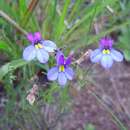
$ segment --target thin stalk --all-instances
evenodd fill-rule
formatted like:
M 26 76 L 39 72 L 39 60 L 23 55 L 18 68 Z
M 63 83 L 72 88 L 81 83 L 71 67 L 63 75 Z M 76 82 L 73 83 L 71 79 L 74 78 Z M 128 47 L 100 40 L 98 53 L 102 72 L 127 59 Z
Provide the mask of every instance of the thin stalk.
M 103 106 L 111 115 L 114 119 L 119 125 L 122 129 L 123 130 L 127 130 L 127 129 L 124 125 L 115 115 L 111 110 L 108 106 L 107 108 L 107 104 L 106 106 L 99 97 L 93 92 L 90 93 L 96 98 L 99 103 L 103 105 Z
M 0 16 L 5 19 L 5 20 L 11 24 L 18 30 L 25 35 L 27 35 L 27 32 L 21 27 L 20 26 L 19 24 L 18 24 L 10 17 L 4 12 L 1 10 L 0 11 Z

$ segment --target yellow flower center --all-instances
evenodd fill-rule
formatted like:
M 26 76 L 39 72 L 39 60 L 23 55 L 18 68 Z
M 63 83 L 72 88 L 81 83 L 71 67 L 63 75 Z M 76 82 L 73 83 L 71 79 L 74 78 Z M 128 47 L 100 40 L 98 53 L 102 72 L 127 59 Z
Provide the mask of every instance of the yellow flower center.
M 105 49 L 101 52 L 104 54 L 110 54 L 110 50 L 109 49 Z
M 40 49 L 44 47 L 39 43 L 35 45 L 36 50 L 37 49 Z
M 65 69 L 63 65 L 62 64 L 59 68 L 60 73 L 61 72 L 64 72 Z

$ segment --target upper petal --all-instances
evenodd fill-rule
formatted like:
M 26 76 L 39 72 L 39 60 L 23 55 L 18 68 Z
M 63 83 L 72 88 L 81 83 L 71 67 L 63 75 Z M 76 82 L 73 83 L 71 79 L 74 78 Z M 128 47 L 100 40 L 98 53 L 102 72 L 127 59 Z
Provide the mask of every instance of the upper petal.
M 52 41 L 48 40 L 44 40 L 43 42 L 42 40 L 42 43 L 44 47 L 45 50 L 49 52 L 54 52 L 55 49 L 56 51 L 56 47 L 57 48 L 55 43 Z
M 65 86 L 65 85 L 67 82 L 67 77 L 66 77 L 64 72 L 59 72 L 58 77 L 58 81 L 59 85 L 64 86 Z
M 58 76 L 58 71 L 59 73 L 58 67 L 54 67 L 52 68 L 48 71 L 47 76 L 48 80 L 56 80 Z
M 59 59 L 61 55 L 65 56 L 64 55 L 62 51 L 58 49 L 56 55 L 56 61 L 58 66 L 59 64 Z
M 37 49 L 36 54 L 37 59 L 42 63 L 46 63 L 48 61 L 49 57 L 48 51 L 47 53 L 44 49 Z
M 40 32 L 36 32 L 35 31 L 34 36 L 35 41 L 41 40 L 42 37 Z
M 67 79 L 72 80 L 74 75 L 74 72 L 72 68 L 68 67 L 65 69 L 65 74 L 67 78 Z
M 27 36 L 28 41 L 31 41 L 29 42 L 34 43 L 34 37 L 32 33 L 28 33 Z
M 113 59 L 114 60 L 118 62 L 124 61 L 123 60 L 123 55 L 118 51 L 114 49 L 111 50 L 111 55 Z
M 97 49 L 95 50 L 91 53 L 90 58 L 91 62 L 96 63 L 100 61 L 102 57 L 103 54 L 102 53 L 100 49 Z
M 64 56 L 62 55 L 58 57 L 60 58 L 58 60 L 57 58 L 58 65 L 64 65 Z
M 107 69 L 111 67 L 113 63 L 113 59 L 112 59 L 111 55 L 106 54 L 104 55 L 103 56 L 101 60 L 101 65 L 105 68 Z
M 68 56 L 65 62 L 66 67 L 67 66 L 71 64 L 71 62 L 72 56 Z
M 36 57 L 36 50 L 34 46 L 32 45 L 30 45 L 24 49 L 23 54 L 23 59 L 27 61 L 30 61 Z

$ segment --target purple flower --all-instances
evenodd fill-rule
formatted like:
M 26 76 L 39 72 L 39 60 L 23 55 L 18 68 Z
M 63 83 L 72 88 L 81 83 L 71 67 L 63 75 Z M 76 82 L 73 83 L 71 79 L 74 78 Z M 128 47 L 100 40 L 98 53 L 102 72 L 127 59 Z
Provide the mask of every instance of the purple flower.
M 90 56 L 90 60 L 94 63 L 101 63 L 102 66 L 107 69 L 108 67 L 109 69 L 112 65 L 114 60 L 115 61 L 119 62 L 123 61 L 123 55 L 118 51 L 112 48 L 113 42 L 114 41 L 110 38 L 106 37 L 103 38 L 102 37 L 99 43 L 99 48 L 94 50 L 91 54 Z
M 58 83 L 62 86 L 63 86 L 67 83 L 67 79 L 70 80 L 72 80 L 74 75 L 73 69 L 70 67 L 69 66 L 71 63 L 71 56 L 67 56 L 69 57 L 65 59 L 65 58 L 62 52 L 60 51 L 58 52 L 57 53 L 56 58 L 57 64 L 56 66 L 52 68 L 48 71 L 47 76 L 49 80 L 53 81 L 58 79 Z
M 42 63 L 46 63 L 47 62 L 49 58 L 49 54 L 47 53 L 51 52 L 55 52 L 54 51 L 56 48 L 56 44 L 53 42 L 49 40 L 43 40 L 41 35 L 40 32 L 35 32 L 34 35 L 31 33 L 30 32 L 27 36 L 27 40 L 28 39 L 30 43 L 31 41 L 31 45 L 28 46 L 24 49 L 23 54 L 23 59 L 27 61 L 30 61 L 36 58 Z

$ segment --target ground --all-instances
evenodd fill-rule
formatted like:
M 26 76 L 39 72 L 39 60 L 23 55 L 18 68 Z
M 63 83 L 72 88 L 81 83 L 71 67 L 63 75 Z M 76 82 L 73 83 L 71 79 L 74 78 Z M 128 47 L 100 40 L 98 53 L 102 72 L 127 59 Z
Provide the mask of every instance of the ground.
M 128 130 L 130 129 L 130 64 L 126 62 L 120 63 L 114 63 L 113 67 L 109 70 L 105 70 L 98 64 L 92 66 L 88 59 L 87 61 L 82 62 L 81 66 L 83 70 L 88 69 L 87 66 L 91 67 L 90 68 L 91 74 L 91 78 L 94 82 L 88 85 L 88 84 L 82 89 L 81 90 L 77 90 L 77 94 L 71 94 L 74 96 L 73 103 L 73 108 L 71 112 L 66 116 L 64 117 L 62 122 L 61 123 L 59 130 L 62 128 L 62 129 L 69 130 L 82 130 L 85 126 L 85 124 L 91 123 L 95 126 L 96 130 L 120 130 L 119 128 L 114 121 L 114 119 L 116 115 L 117 120 L 126 126 L 127 126 Z M 75 82 L 73 86 L 73 88 L 78 88 L 77 84 Z M 88 78 L 88 76 L 85 77 Z M 114 114 L 115 116 L 113 117 Z

